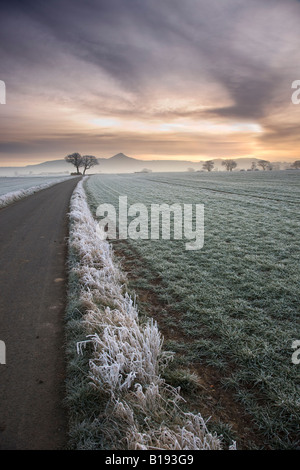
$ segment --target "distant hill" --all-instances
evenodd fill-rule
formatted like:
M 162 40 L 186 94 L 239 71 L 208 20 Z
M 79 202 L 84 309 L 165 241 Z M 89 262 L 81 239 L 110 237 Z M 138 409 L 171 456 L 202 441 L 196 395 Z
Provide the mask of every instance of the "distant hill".
M 124 153 L 119 153 L 109 158 L 98 158 L 99 164 L 86 173 L 129 173 L 138 172 L 146 169 L 155 172 L 170 172 L 175 171 L 180 172 L 193 170 L 201 172 L 204 160 L 196 162 L 185 160 L 142 160 L 126 156 Z M 34 175 L 44 176 L 55 175 L 63 175 L 68 174 L 74 171 L 74 167 L 62 159 L 58 160 L 48 161 L 33 165 L 29 165 L 22 167 L 0 167 L 0 176 L 25 176 Z M 253 161 L 260 160 L 256 158 L 234 158 L 238 165 L 236 170 L 249 169 Z M 222 159 L 213 159 L 216 170 L 224 170 L 222 163 Z M 282 163 L 282 167 L 287 166 L 287 163 Z

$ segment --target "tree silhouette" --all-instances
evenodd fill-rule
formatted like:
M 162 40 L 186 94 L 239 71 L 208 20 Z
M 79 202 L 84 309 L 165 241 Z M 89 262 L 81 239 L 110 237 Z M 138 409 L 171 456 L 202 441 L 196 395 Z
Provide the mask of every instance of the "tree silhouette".
M 265 160 L 261 160 L 258 162 L 258 166 L 259 166 L 265 171 L 268 167 L 270 164 L 270 162 Z
M 86 156 L 82 156 L 82 162 L 81 166 L 85 169 L 83 171 L 83 175 L 85 175 L 87 169 L 89 169 L 96 165 L 100 164 L 99 163 L 96 157 L 88 155 L 84 155 Z
M 214 167 L 214 163 L 211 159 L 210 161 L 206 161 L 203 165 L 203 169 L 204 169 L 210 172 Z
M 222 165 L 225 166 L 227 171 L 231 171 L 235 168 L 237 167 L 237 163 L 233 160 L 229 159 L 228 160 L 224 160 L 222 161 Z
M 75 152 L 75 153 L 69 155 L 65 157 L 65 161 L 74 165 L 77 171 L 77 174 L 80 174 L 79 168 L 82 166 L 82 158 L 80 154 Z
M 77 170 L 77 174 L 81 174 L 79 170 L 79 168 L 83 167 L 83 175 L 85 175 L 87 169 L 89 169 L 94 166 L 99 164 L 97 158 L 93 156 L 88 155 L 82 156 L 78 153 L 74 153 L 65 157 L 65 160 L 69 163 L 73 164 Z

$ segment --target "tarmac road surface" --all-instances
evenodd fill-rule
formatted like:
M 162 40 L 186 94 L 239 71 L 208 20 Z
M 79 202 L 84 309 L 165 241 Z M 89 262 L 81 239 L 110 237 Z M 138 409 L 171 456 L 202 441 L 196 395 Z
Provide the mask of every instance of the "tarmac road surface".
M 66 265 L 68 226 L 68 214 L 70 197 L 80 178 L 74 178 L 40 191 L 0 210 L 0 341 L 5 342 L 6 354 L 6 364 L 0 364 L 0 450 L 49 450 L 63 449 L 67 441 L 67 417 L 62 403 L 64 396 L 65 364 L 64 351 L 64 314 L 66 295 Z

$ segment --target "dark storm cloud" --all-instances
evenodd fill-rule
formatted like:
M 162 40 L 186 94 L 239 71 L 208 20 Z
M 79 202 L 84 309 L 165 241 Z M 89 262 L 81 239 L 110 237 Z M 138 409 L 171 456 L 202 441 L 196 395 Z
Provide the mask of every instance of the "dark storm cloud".
M 134 88 L 139 84 L 140 76 L 140 69 L 145 66 L 152 52 L 144 50 L 142 43 L 146 28 L 149 21 L 147 8 L 140 2 L 132 0 L 120 1 L 113 0 L 107 1 L 92 1 L 64 0 L 54 1 L 48 2 L 13 2 L 13 7 L 8 8 L 8 21 L 5 19 L 0 32 L 1 43 L 5 45 L 4 52 L 7 56 L 28 64 L 40 61 L 40 65 L 49 62 L 49 58 L 55 57 L 59 52 L 63 52 L 72 57 L 76 57 L 85 62 L 87 69 L 92 64 L 104 70 L 124 84 Z M 132 26 L 138 30 L 137 37 L 132 36 Z M 157 34 L 159 25 L 154 22 L 154 30 Z
M 59 53 L 65 53 L 67 57 L 77 58 L 85 63 L 87 75 L 91 64 L 105 71 L 125 88 L 133 92 L 143 94 L 145 85 L 160 85 L 171 76 L 179 82 L 188 77 L 197 90 L 197 82 L 209 78 L 224 87 L 233 102 L 232 106 L 216 108 L 215 113 L 226 116 L 231 116 L 255 118 L 263 114 L 266 104 L 270 99 L 279 79 L 277 72 L 269 68 L 267 57 L 264 64 L 256 58 L 257 48 L 252 45 L 256 37 L 248 38 L 235 32 L 243 12 L 247 11 L 250 23 L 252 12 L 259 6 L 259 2 L 229 1 L 220 6 L 219 0 L 213 0 L 209 2 L 188 0 L 184 2 L 177 0 L 165 0 L 161 2 L 150 0 L 106 0 L 99 1 L 55 0 L 50 2 L 13 2 L 8 11 L 10 20 L 0 31 L 1 43 L 5 45 L 6 56 L 29 65 L 54 67 L 51 73 L 55 73 L 55 58 L 57 55 L 57 67 L 60 67 Z M 266 34 L 263 47 L 268 47 L 268 34 Z M 271 0 L 270 7 L 281 3 Z M 70 68 L 74 67 L 70 59 Z M 268 16 L 265 20 L 267 28 Z
M 91 64 L 104 70 L 125 87 L 134 92 L 143 92 L 143 86 L 149 82 L 158 84 L 172 73 L 179 81 L 189 76 L 194 83 L 203 76 L 210 77 L 223 86 L 234 102 L 232 106 L 225 108 L 216 108 L 215 112 L 225 115 L 259 117 L 272 94 L 272 90 L 277 84 L 278 76 L 269 66 L 267 58 L 264 65 L 255 55 L 257 48 L 253 47 L 253 40 L 257 40 L 254 33 L 253 37 L 235 35 L 235 30 L 245 9 L 251 26 L 251 15 L 258 7 L 260 2 L 233 1 L 221 2 L 214 0 L 208 2 L 189 0 L 184 2 L 177 0 L 164 0 L 159 2 L 151 0 L 104 0 L 100 1 L 56 0 L 49 2 L 37 2 L 32 0 L 27 2 L 15 1 L 8 7 L 9 22 L 2 24 L 0 36 L 5 55 L 21 63 L 53 65 L 57 54 L 62 51 L 72 57 L 77 57 L 86 63 L 87 73 Z M 283 2 L 270 1 L 268 6 L 273 8 Z M 265 43 L 260 46 L 268 48 L 268 34 L 265 34 Z M 268 17 L 265 16 L 265 27 L 268 28 Z

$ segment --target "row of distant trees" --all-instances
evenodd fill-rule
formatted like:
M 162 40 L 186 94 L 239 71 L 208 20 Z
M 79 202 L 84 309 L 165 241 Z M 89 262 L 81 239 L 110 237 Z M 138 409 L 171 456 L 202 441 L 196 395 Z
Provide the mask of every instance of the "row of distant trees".
M 99 164 L 98 160 L 95 156 L 87 155 L 82 156 L 78 153 L 74 153 L 65 157 L 65 160 L 69 163 L 73 164 L 76 169 L 76 174 L 81 174 L 85 175 L 86 171 L 87 170 Z M 273 167 L 270 161 L 264 160 L 260 160 L 257 162 L 253 161 L 250 170 L 254 171 L 258 169 L 259 166 L 263 170 L 272 170 Z M 233 159 L 222 160 L 222 166 L 226 166 L 225 167 L 227 171 L 233 171 L 237 167 L 237 163 Z M 203 169 L 209 172 L 214 169 L 214 160 L 208 160 L 203 165 Z M 300 160 L 296 160 L 291 166 L 291 168 L 300 169 Z M 83 168 L 83 173 L 80 172 L 80 168 Z M 195 171 L 191 168 L 188 168 L 189 171 Z M 144 169 L 143 172 L 149 171 L 150 170 Z
M 81 174 L 85 175 L 86 171 L 91 168 L 99 164 L 99 163 L 96 157 L 90 155 L 86 155 L 82 156 L 78 153 L 74 153 L 65 157 L 65 161 L 69 163 L 73 164 L 76 169 L 76 174 L 80 175 Z M 81 167 L 83 170 L 83 172 L 80 172 Z
M 273 166 L 271 162 L 266 160 L 260 160 L 257 162 L 253 161 L 251 165 L 250 170 L 254 171 L 258 169 L 259 166 L 263 171 L 267 170 L 272 170 Z M 222 166 L 226 166 L 225 167 L 227 171 L 232 171 L 237 167 L 237 163 L 233 160 L 232 159 L 222 160 Z M 202 168 L 210 172 L 214 169 L 214 162 L 215 161 L 211 160 L 204 163 Z M 300 169 L 300 160 L 298 160 L 291 164 L 291 168 L 298 169 Z

